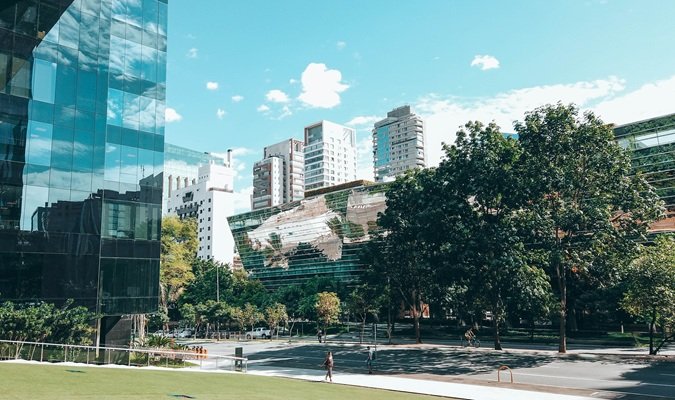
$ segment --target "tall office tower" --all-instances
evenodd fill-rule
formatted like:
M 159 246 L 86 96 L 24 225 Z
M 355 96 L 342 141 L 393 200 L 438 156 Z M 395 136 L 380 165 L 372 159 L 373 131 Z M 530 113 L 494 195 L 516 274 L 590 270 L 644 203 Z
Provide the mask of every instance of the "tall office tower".
M 201 152 L 183 147 L 177 146 L 169 143 L 165 143 L 164 152 L 164 176 L 162 204 L 162 215 L 167 214 L 167 201 L 174 191 L 197 183 L 200 167 L 213 163 L 224 165 L 228 164 L 227 158 L 231 156 L 229 149 L 227 156 L 206 152 Z
M 423 122 L 421 118 L 412 112 L 410 106 L 401 106 L 387 113 L 387 118 L 375 123 L 373 131 L 374 174 L 376 182 L 382 182 L 393 178 L 409 169 L 426 167 L 424 147 L 425 143 Z
M 199 245 L 197 254 L 200 259 L 211 259 L 232 265 L 235 247 L 231 232 L 228 224 L 223 222 L 234 213 L 234 195 L 233 190 L 234 172 L 231 166 L 231 159 L 228 155 L 227 163 L 223 164 L 212 163 L 199 167 L 198 179 L 196 183 L 174 190 L 168 200 L 168 215 L 174 215 L 183 218 L 192 217 L 197 220 Z
M 265 147 L 263 160 L 256 162 L 253 168 L 253 193 L 251 201 L 253 210 L 291 202 L 304 199 L 304 142 L 293 139 L 288 139 L 276 144 Z
M 98 313 L 96 344 L 128 344 L 131 326 L 129 315 L 156 312 L 158 308 L 161 204 L 164 134 L 167 10 L 167 0 L 14 0 L 1 2 L 0 11 L 0 301 L 32 302 L 41 300 L 60 304 L 69 299 Z
M 305 191 L 332 186 L 356 180 L 356 155 L 355 130 L 329 121 L 322 121 L 304 128 L 305 147 Z

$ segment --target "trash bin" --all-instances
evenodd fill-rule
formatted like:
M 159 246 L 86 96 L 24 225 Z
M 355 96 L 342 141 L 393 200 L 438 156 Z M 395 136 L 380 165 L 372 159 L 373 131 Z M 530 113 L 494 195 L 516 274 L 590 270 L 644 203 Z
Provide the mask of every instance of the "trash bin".
M 235 359 L 235 370 L 240 372 L 243 368 L 243 362 L 241 359 L 237 359 L 236 361 Z M 243 347 L 235 347 L 235 352 L 234 356 L 239 358 L 243 358 Z

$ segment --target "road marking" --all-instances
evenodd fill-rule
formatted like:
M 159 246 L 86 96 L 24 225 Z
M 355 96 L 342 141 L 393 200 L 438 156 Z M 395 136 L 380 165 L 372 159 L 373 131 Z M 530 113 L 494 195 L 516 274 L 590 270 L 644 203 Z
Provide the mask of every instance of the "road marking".
M 518 372 L 516 376 L 530 376 L 550 378 L 564 379 L 577 380 L 589 381 L 604 382 L 610 382 L 615 383 L 618 381 L 612 380 L 575 377 L 560 376 L 540 374 L 522 373 Z M 648 385 L 652 386 L 675 387 L 675 385 L 671 384 L 661 384 L 644 382 L 634 381 L 621 381 L 625 383 L 631 382 L 640 386 Z

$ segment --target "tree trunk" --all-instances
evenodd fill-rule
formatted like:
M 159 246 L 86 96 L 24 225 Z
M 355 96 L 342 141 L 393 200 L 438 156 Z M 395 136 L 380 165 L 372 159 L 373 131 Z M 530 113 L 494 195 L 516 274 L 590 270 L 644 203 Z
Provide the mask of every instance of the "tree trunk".
M 656 315 L 656 311 L 653 311 L 652 316 L 649 327 L 649 354 L 651 355 L 655 355 L 656 353 L 654 350 L 654 337 L 655 331 Z
M 568 320 L 569 328 L 570 332 L 577 332 L 578 330 L 578 325 L 576 307 L 576 302 L 572 300 L 572 304 L 570 308 L 569 306 Z
M 556 267 L 556 271 L 558 279 L 560 294 L 559 315 L 560 313 L 559 340 L 559 353 L 566 353 L 567 348 L 566 343 L 566 306 L 567 302 L 566 283 L 566 278 L 565 274 L 564 265 L 561 260 L 558 260 L 558 264 Z
M 360 344 L 364 343 L 363 342 L 363 340 L 365 329 L 366 317 L 364 316 L 361 321 L 361 325 L 360 340 Z
M 421 344 L 422 343 L 421 339 L 420 324 L 419 317 L 420 319 L 420 312 L 418 312 L 418 308 L 419 308 L 421 312 L 420 302 L 416 293 L 413 297 L 413 309 L 412 309 L 414 321 L 414 326 L 416 338 L 416 342 L 417 344 Z
M 494 335 L 494 349 L 497 350 L 502 350 L 501 342 L 500 342 L 499 321 L 499 313 L 495 311 L 493 311 L 493 315 Z

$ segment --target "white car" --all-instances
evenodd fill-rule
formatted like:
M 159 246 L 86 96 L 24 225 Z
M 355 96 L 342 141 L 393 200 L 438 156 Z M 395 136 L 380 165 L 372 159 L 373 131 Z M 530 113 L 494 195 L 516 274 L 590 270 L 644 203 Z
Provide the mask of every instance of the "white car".
M 259 328 L 255 328 L 251 331 L 246 332 L 245 335 L 246 339 L 260 339 L 258 338 L 266 339 L 271 337 L 271 333 L 269 329 L 267 328 L 261 327 L 257 327 Z
M 193 336 L 193 332 L 191 330 L 187 329 L 184 330 L 179 332 L 177 332 L 175 333 L 175 337 L 178 338 L 189 338 Z

